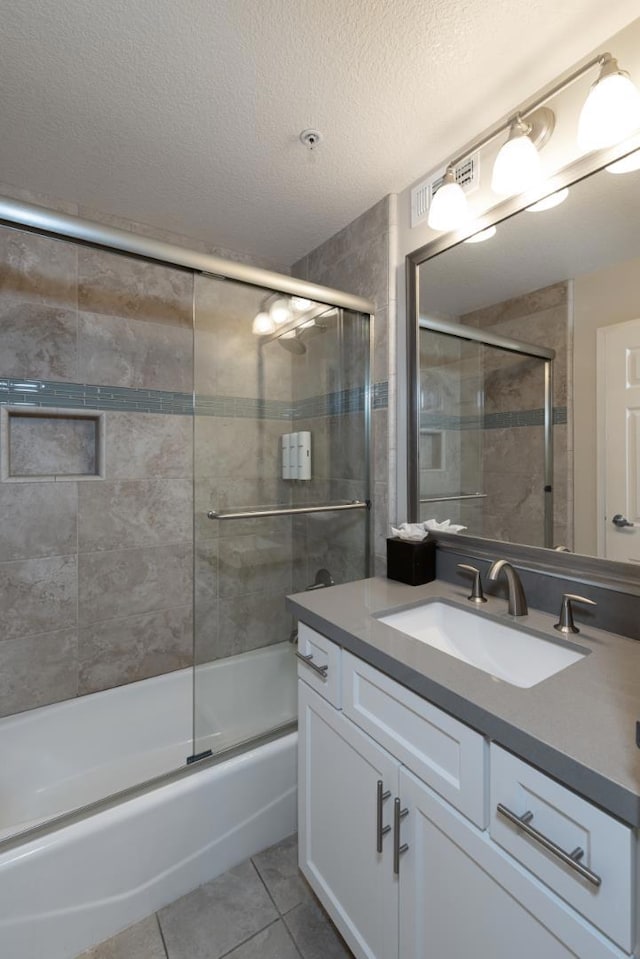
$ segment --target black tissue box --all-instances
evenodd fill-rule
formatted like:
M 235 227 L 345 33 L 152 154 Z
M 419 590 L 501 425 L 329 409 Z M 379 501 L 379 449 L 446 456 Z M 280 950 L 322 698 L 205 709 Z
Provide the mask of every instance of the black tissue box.
M 387 539 L 387 577 L 413 586 L 425 584 L 435 579 L 435 555 L 436 545 L 435 540 L 429 538 L 419 542 L 412 542 L 395 537 Z

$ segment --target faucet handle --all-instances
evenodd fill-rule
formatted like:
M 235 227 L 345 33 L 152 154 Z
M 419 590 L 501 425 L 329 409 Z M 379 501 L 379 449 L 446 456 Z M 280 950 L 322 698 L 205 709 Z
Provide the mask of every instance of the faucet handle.
M 472 573 L 474 577 L 471 594 L 467 597 L 469 601 L 479 604 L 487 602 L 486 598 L 484 596 L 481 579 L 481 575 L 479 569 L 473 566 L 466 564 L 457 564 L 457 568 L 464 571 Z
M 554 624 L 554 628 L 563 633 L 570 633 L 574 634 L 579 633 L 579 629 L 574 625 L 572 603 L 576 602 L 586 605 L 597 606 L 596 602 L 588 598 L 573 594 L 567 593 L 563 595 L 559 622 Z

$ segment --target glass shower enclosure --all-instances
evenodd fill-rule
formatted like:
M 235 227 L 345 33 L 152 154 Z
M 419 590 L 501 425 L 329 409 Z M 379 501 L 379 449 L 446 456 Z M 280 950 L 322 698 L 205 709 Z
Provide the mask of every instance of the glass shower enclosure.
M 365 300 L 0 197 L 0 619 L 0 845 L 142 788 L 193 772 L 233 750 L 289 729 L 296 720 L 294 623 L 284 599 L 291 591 L 368 576 L 370 548 L 370 318 Z M 255 317 L 278 301 L 280 312 L 270 334 L 254 334 Z
M 413 515 L 421 522 L 431 518 L 464 526 L 468 533 L 490 539 L 543 546 L 553 546 L 554 528 L 553 516 L 552 379 L 552 351 L 451 322 L 421 319 L 418 334 L 418 375 Z

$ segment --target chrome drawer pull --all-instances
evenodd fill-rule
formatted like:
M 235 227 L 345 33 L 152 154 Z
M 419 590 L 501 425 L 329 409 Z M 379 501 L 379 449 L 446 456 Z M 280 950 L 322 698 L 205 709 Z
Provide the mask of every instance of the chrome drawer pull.
M 532 839 L 594 886 L 601 887 L 602 878 L 590 870 L 579 861 L 584 855 L 584 851 L 579 847 L 568 853 L 530 824 L 534 814 L 529 810 L 521 816 L 517 815 L 501 803 L 497 803 L 497 813 L 519 828 Z
M 383 837 L 391 831 L 390 825 L 383 826 L 383 804 L 391 795 L 390 790 L 383 791 L 383 780 L 377 780 L 377 806 L 376 829 L 376 848 L 378 853 L 382 853 L 383 849 Z
M 317 673 L 324 679 L 326 680 L 329 666 L 325 665 L 319 666 L 313 662 L 313 654 L 304 655 L 298 651 L 295 652 L 296 657 Z
M 407 843 L 400 844 L 400 825 L 401 819 L 407 816 L 409 811 L 407 808 L 401 810 L 401 802 L 399 798 L 395 798 L 394 803 L 394 839 L 393 862 L 393 872 L 397 877 L 399 875 L 400 855 L 408 850 L 409 847 Z

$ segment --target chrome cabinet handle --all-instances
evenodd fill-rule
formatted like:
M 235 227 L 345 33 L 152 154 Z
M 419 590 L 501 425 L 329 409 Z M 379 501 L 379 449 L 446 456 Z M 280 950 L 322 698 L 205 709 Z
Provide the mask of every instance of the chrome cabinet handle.
M 384 791 L 383 780 L 377 780 L 377 805 L 376 828 L 376 848 L 378 853 L 382 853 L 383 849 L 383 837 L 391 831 L 391 825 L 383 825 L 383 804 L 391 795 L 390 790 Z
M 497 813 L 519 828 L 528 836 L 557 858 L 564 864 L 576 872 L 584 879 L 596 887 L 601 887 L 602 879 L 579 861 L 584 855 L 584 851 L 579 847 L 568 853 L 542 833 L 530 824 L 534 815 L 530 810 L 519 816 L 502 804 L 497 803 Z
M 296 650 L 295 656 L 318 674 L 324 679 L 326 680 L 329 666 L 325 665 L 320 666 L 313 662 L 313 654 L 305 655 Z
M 400 827 L 401 819 L 407 816 L 409 811 L 407 808 L 401 809 L 401 802 L 399 798 L 395 798 L 394 803 L 394 838 L 393 861 L 393 873 L 397 876 L 399 875 L 400 855 L 408 850 L 409 847 L 407 843 L 400 844 Z

